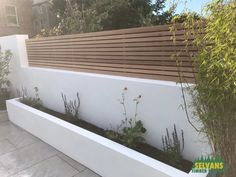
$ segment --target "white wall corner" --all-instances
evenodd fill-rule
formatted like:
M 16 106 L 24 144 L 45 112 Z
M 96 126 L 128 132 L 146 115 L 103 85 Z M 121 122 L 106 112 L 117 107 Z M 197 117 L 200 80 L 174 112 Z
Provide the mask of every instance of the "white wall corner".
M 26 67 L 30 66 L 28 64 L 28 58 L 26 46 L 26 40 L 28 39 L 28 35 L 16 35 L 17 45 L 17 47 L 19 55 L 20 66 L 22 67 Z
M 11 36 L 6 36 L 0 37 L 0 41 L 1 49 L 2 51 L 9 50 L 11 51 L 13 55 L 10 64 L 10 72 L 9 79 L 11 83 L 10 90 L 13 95 L 15 94 L 16 88 L 20 88 L 22 82 L 22 78 L 24 78 L 23 72 L 22 68 L 24 68 L 28 66 L 28 59 L 27 55 L 26 46 L 25 40 L 28 39 L 28 35 L 9 35 Z

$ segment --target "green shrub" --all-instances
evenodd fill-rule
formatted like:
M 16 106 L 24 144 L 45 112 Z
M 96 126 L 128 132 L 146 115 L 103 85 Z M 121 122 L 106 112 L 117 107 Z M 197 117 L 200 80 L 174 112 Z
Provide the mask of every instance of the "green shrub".
M 11 51 L 9 50 L 4 51 L 6 52 L 0 52 L 0 110 L 2 110 L 6 109 L 6 105 L 5 101 L 9 98 L 10 93 L 9 92 L 9 88 L 10 82 L 8 78 L 8 76 L 10 72 L 9 65 L 12 55 Z
M 10 72 L 9 65 L 12 55 L 11 51 L 9 50 L 4 51 L 6 52 L 0 52 L 0 90 L 3 89 L 5 89 L 9 87 L 10 82 L 7 77 L 8 76 Z
M 143 136 L 146 131 L 143 124 L 141 120 L 136 121 L 132 119 L 129 119 L 128 124 L 122 129 L 121 140 L 122 143 L 130 147 L 135 147 L 140 143 L 145 141 L 143 140 L 145 140 Z
M 11 60 L 12 54 L 10 50 L 6 50 L 5 52 L 0 52 L 0 89 L 4 89 L 9 87 L 10 82 L 7 77 L 9 74 L 10 73 L 9 64 Z

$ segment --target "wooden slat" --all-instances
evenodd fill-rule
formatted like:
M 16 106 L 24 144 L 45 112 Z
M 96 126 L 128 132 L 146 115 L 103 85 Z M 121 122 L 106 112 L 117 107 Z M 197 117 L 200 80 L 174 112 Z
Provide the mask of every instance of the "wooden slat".
M 39 51 L 44 52 L 51 52 L 53 49 L 53 52 L 72 52 L 76 51 L 81 52 L 88 52 L 86 51 L 93 52 L 93 51 L 100 52 L 104 52 L 108 51 L 108 52 L 112 51 L 116 52 L 117 51 L 122 51 L 126 52 L 135 51 L 139 52 L 146 51 L 169 51 L 173 52 L 175 50 L 180 51 L 184 49 L 184 47 L 167 46 L 161 47 L 146 46 L 144 47 L 138 47 L 120 48 L 122 47 L 113 48 L 107 47 L 99 48 L 93 47 L 95 48 L 90 47 L 86 48 L 81 48 L 76 46 L 72 48 L 47 48 L 49 49 L 36 48 L 28 47 L 28 51 L 31 52 L 35 52 Z M 197 50 L 192 47 L 190 47 L 187 49 L 191 51 L 195 51 Z
M 87 59 L 81 58 L 77 58 L 75 59 L 71 58 L 67 58 L 66 60 L 63 58 L 50 58 L 44 57 L 46 58 L 39 57 L 35 57 L 30 61 L 34 62 L 35 61 L 39 62 L 50 61 L 56 61 L 60 62 L 62 61 L 75 62 L 79 62 L 96 63 L 101 63 L 122 64 L 131 64 L 144 65 L 161 66 L 176 66 L 176 62 L 172 60 L 173 61 L 166 61 L 144 60 L 122 60 L 104 59 L 99 59 L 99 60 L 91 58 L 85 58 Z M 192 67 L 192 62 L 183 62 L 181 66 L 184 67 Z
M 61 44 L 65 45 L 78 44 L 85 45 L 94 44 L 98 45 L 99 44 L 117 44 L 134 43 L 141 43 L 146 42 L 150 43 L 157 42 L 172 42 L 174 41 L 170 38 L 172 37 L 160 37 L 154 38 L 150 37 L 148 38 L 143 38 L 135 39 L 137 38 L 127 39 L 107 40 L 83 40 L 85 41 L 78 39 L 72 39 L 65 41 L 66 40 L 56 41 L 48 41 L 44 42 L 42 41 L 37 43 L 33 43 L 27 42 L 27 45 L 32 44 L 42 46 L 46 44 L 52 45 Z M 183 36 L 176 39 L 177 42 L 180 43 L 184 44 L 185 38 L 184 36 Z
M 163 41 L 172 41 L 172 37 L 171 35 L 169 36 L 149 37 L 131 38 L 125 37 L 125 35 L 124 34 L 123 38 L 111 39 L 113 38 L 104 37 L 100 37 L 94 38 L 96 37 L 90 38 L 74 38 L 62 40 L 43 41 L 33 42 L 29 42 L 28 40 L 28 43 L 33 44 L 45 44 L 62 43 L 68 43 L 79 42 L 90 43 L 92 44 L 93 42 L 97 44 L 98 43 L 124 43 L 141 42 L 146 42 Z M 183 41 L 187 38 L 183 35 L 179 35 L 181 36 L 176 36 L 176 41 Z M 191 39 L 193 38 L 188 38 Z
M 60 36 L 51 37 L 36 39 L 30 39 L 26 41 L 29 62 L 29 66 L 62 69 L 76 71 L 88 72 L 126 76 L 143 78 L 167 80 L 174 81 L 178 81 L 178 72 L 180 69 L 187 81 L 193 81 L 194 73 L 190 56 L 198 51 L 190 44 L 187 51 L 186 51 L 184 42 L 186 37 L 184 35 L 185 31 L 181 24 L 177 24 L 176 43 L 173 43 L 172 32 L 170 32 L 170 25 L 166 25 L 149 27 L 135 28 L 120 30 L 108 31 Z M 178 53 L 178 59 L 182 62 L 181 67 L 177 67 L 174 55 Z M 194 39 L 191 36 L 190 41 Z
M 150 38 L 158 37 L 163 40 L 169 40 L 174 35 L 170 32 L 166 33 L 167 32 L 158 33 L 154 32 L 156 33 L 143 33 L 135 34 L 123 35 L 105 36 L 100 36 L 87 38 L 83 38 L 75 37 L 61 40 L 57 40 L 43 41 L 28 41 L 29 44 L 33 44 L 50 43 L 55 43 L 63 41 L 64 42 L 69 42 L 74 41 L 72 42 L 79 41 L 98 41 L 102 40 L 106 41 L 117 40 L 125 40 L 131 39 Z M 176 34 L 176 38 L 179 40 L 184 39 L 183 36 L 184 33 L 181 31 Z
M 54 43 L 53 45 L 51 44 L 43 44 L 43 45 L 35 43 L 33 44 L 27 42 L 27 47 L 38 48 L 61 48 L 72 48 L 79 47 L 83 48 L 92 47 L 100 48 L 107 47 L 136 47 L 155 46 L 174 46 L 173 42 L 171 39 L 170 41 L 166 41 L 152 42 L 141 42 L 137 41 L 133 43 L 123 43 L 125 42 L 117 43 L 95 43 L 97 44 L 91 43 L 82 43 L 78 41 L 79 42 L 69 43 Z M 183 41 L 176 41 L 175 46 L 185 46 L 185 42 L 184 44 Z
M 55 64 L 57 64 L 63 67 L 65 65 L 72 65 L 89 66 L 97 66 L 101 67 L 118 68 L 124 68 L 124 64 L 116 63 L 99 63 L 95 62 L 91 63 L 87 62 L 69 61 L 63 61 L 53 60 L 55 61 L 49 60 L 51 61 L 33 60 L 35 61 L 31 61 L 31 63 Z M 125 68 L 140 69 L 150 70 L 169 71 L 178 71 L 178 69 L 177 67 L 169 66 L 162 66 L 144 65 L 139 65 L 135 63 L 131 63 L 127 64 L 126 62 Z M 181 70 L 185 72 L 189 72 L 192 73 L 192 68 L 188 67 L 182 67 Z
M 147 79 L 164 80 L 177 82 L 179 81 L 179 77 L 177 75 L 175 76 L 161 75 L 157 75 L 149 74 L 151 75 L 145 74 L 133 73 L 125 72 L 127 73 L 112 71 L 109 72 L 97 70 L 86 69 L 70 68 L 71 69 L 65 68 L 61 68 L 53 66 L 51 66 L 47 65 L 43 66 L 39 64 L 30 64 L 30 66 L 35 67 L 41 67 L 53 69 L 60 69 L 72 71 L 86 72 L 100 74 L 116 75 L 118 76 L 135 77 Z M 190 83 L 193 83 L 194 81 L 195 80 L 191 77 L 185 77 L 185 80 Z
M 28 56 L 32 59 L 35 57 L 39 58 L 39 57 L 43 59 L 44 58 L 61 59 L 65 60 L 70 59 L 94 59 L 101 60 L 99 59 L 112 60 L 132 60 L 143 61 L 147 61 L 149 60 L 161 62 L 164 61 L 171 61 L 175 62 L 175 60 L 170 56 L 145 56 L 147 57 L 135 55 L 133 56 L 119 56 L 121 55 L 115 56 L 97 55 L 88 55 L 90 56 L 84 55 L 73 55 L 75 54 L 67 55 L 58 55 L 39 53 L 33 54 L 28 54 Z M 189 58 L 190 57 L 182 56 L 180 57 L 181 61 L 186 62 L 191 62 Z
M 129 52 L 96 52 L 85 52 L 75 51 L 71 52 L 65 51 L 59 51 L 43 52 L 39 52 L 39 51 L 36 53 L 43 54 L 41 53 L 48 55 L 52 55 L 57 56 L 55 55 L 65 54 L 69 56 L 70 55 L 91 55 L 98 56 L 96 55 L 111 56 L 120 56 L 122 57 L 123 55 L 128 56 L 137 56 L 135 55 L 144 56 L 169 56 L 173 55 L 173 52 L 168 52 L 170 51 L 164 52 L 166 51 L 162 52 Z M 188 54 L 184 52 L 181 52 L 180 56 L 188 56 Z M 29 52 L 29 55 L 33 54 L 33 52 Z
M 45 41 L 58 40 L 63 39 L 76 38 L 81 37 L 79 38 L 85 37 L 104 36 L 111 36 L 123 34 L 129 34 L 142 33 L 146 33 L 162 31 L 171 31 L 169 30 L 171 26 L 172 25 L 160 25 L 158 26 L 145 27 L 139 28 L 141 27 L 135 28 L 124 29 L 118 30 L 106 31 L 89 33 L 85 33 L 68 35 L 59 36 L 53 37 L 30 39 L 29 41 L 33 42 L 36 41 L 36 42 L 41 41 Z M 181 24 L 177 24 L 176 26 L 176 30 L 177 28 L 180 32 L 183 28 L 183 25 Z
M 65 64 L 61 65 L 57 63 L 37 63 L 43 66 L 44 65 L 49 66 L 53 66 L 59 68 L 68 68 L 66 69 L 74 68 L 78 68 L 78 69 L 82 68 L 87 69 L 91 69 L 104 71 L 108 71 L 124 72 L 144 74 L 161 75 L 173 76 L 177 76 L 178 74 L 178 72 L 176 71 L 163 71 L 157 70 L 151 71 L 153 70 L 148 70 L 144 68 L 141 70 L 142 69 L 120 68 L 115 68 L 107 67 L 101 66 L 103 67 L 95 66 L 89 66 L 75 65 L 71 65 Z M 193 73 L 183 72 L 183 76 L 192 78 L 191 77 L 193 76 Z M 33 64 L 32 62 L 31 64 Z

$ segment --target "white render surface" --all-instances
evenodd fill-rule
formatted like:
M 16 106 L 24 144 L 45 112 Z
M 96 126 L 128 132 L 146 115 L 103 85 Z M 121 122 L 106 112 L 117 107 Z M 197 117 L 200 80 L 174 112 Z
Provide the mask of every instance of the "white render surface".
M 128 88 L 126 95 L 126 102 L 129 117 L 133 116 L 135 108 L 133 99 L 141 94 L 142 96 L 138 111 L 138 119 L 142 120 L 147 131 L 145 139 L 148 143 L 158 148 L 162 149 L 162 136 L 166 134 L 165 129 L 173 130 L 174 123 L 179 131 L 183 128 L 185 139 L 185 148 L 183 153 L 184 159 L 193 160 L 199 156 L 209 154 L 210 150 L 207 140 L 203 136 L 198 134 L 188 122 L 185 114 L 180 106 L 183 102 L 182 98 L 180 85 L 173 82 L 153 80 L 133 78 L 96 74 L 49 69 L 37 68 L 28 66 L 27 51 L 26 53 L 25 41 L 28 37 L 24 35 L 17 35 L 15 36 L 0 37 L 0 43 L 2 50 L 7 49 L 11 49 L 14 55 L 11 64 L 11 72 L 10 79 L 12 84 L 11 86 L 12 92 L 23 87 L 27 88 L 29 93 L 33 96 L 34 94 L 33 88 L 38 86 L 40 98 L 43 100 L 44 105 L 59 112 L 64 112 L 63 102 L 61 98 L 61 93 L 66 94 L 69 100 L 75 99 L 77 90 L 79 92 L 81 101 L 80 113 L 80 118 L 101 127 L 105 129 L 116 128 L 124 118 L 123 115 L 123 109 L 118 100 L 124 87 Z
M 39 139 L 17 126 L 10 122 L 7 118 L 7 113 L 5 110 L 4 112 L 0 111 L 0 173 L 0 177 L 75 177 L 73 176 L 82 177 L 100 177 L 97 174 L 86 168 L 86 167 L 70 158 L 49 145 L 43 142 Z
M 50 115 L 30 107 L 19 102 L 15 99 L 7 100 L 7 107 L 9 118 L 13 123 L 21 127 L 68 156 L 78 161 L 103 177 L 151 177 L 186 177 L 191 176 L 202 177 L 207 176 L 204 174 L 194 174 L 182 172 L 182 171 L 146 156 L 112 141 L 81 128 L 73 125 Z

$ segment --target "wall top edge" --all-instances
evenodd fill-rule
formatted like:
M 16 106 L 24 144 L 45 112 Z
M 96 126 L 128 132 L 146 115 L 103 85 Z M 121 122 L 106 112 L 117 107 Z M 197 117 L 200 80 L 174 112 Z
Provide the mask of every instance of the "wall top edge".
M 71 74 L 83 76 L 94 77 L 108 79 L 120 80 L 124 81 L 139 82 L 149 84 L 154 84 L 166 86 L 178 87 L 181 88 L 181 84 L 180 83 L 172 82 L 174 81 L 156 80 L 140 78 L 129 77 L 121 76 L 110 75 L 93 73 L 81 72 L 64 70 L 56 69 L 45 68 L 35 67 L 23 67 L 23 68 L 28 70 L 43 71 L 58 72 L 64 74 Z M 183 87 L 191 86 L 194 84 L 191 84 L 183 83 Z

